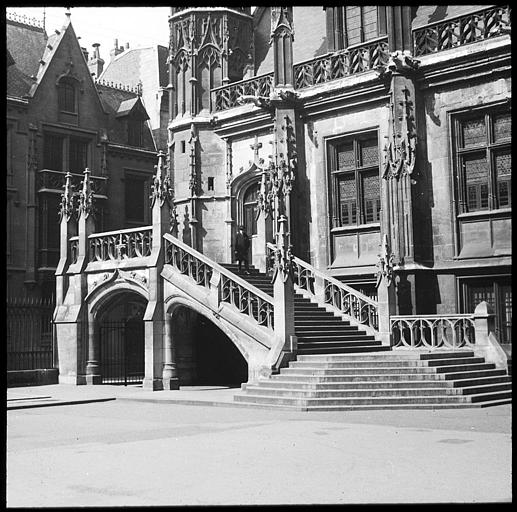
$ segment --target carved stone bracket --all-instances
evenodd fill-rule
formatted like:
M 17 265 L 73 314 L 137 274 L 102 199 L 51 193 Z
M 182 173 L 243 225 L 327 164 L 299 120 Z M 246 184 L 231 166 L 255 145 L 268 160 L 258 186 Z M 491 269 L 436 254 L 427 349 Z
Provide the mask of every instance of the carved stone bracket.
M 386 280 L 386 286 L 389 287 L 392 283 L 394 272 L 394 255 L 389 247 L 388 238 L 386 234 L 384 234 L 383 239 L 381 246 L 381 251 L 378 255 L 378 261 L 376 266 L 378 267 L 377 276 L 377 280 L 376 287 L 378 288 L 383 278 Z
M 413 73 L 419 68 L 420 60 L 414 58 L 408 50 L 398 50 L 390 53 L 389 58 L 385 65 L 379 66 L 377 70 L 381 77 L 389 78 L 395 73 L 406 75 Z

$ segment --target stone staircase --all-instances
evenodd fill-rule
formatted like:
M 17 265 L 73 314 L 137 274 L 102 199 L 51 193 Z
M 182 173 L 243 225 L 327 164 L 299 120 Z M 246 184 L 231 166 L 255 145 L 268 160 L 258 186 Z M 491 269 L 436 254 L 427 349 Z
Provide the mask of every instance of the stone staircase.
M 299 294 L 295 294 L 295 333 L 298 339 L 298 354 L 319 354 L 368 352 L 381 351 L 388 351 L 390 347 L 382 346 L 380 342 L 366 332 L 320 307 Z M 239 273 L 237 264 L 222 264 L 222 266 L 235 273 L 269 295 L 273 296 L 273 287 L 270 277 L 253 267 L 249 268 L 249 274 Z
M 394 350 L 389 352 L 339 355 L 300 355 L 278 374 L 254 384 L 243 384 L 241 391 L 233 397 L 236 402 L 301 410 L 317 410 L 322 411 L 364 409 L 421 409 L 483 407 L 511 403 L 511 380 L 505 369 L 496 369 L 494 364 L 486 363 L 484 358 L 476 357 L 473 351 L 437 352 L 401 351 Z
M 319 411 L 329 411 L 363 409 L 424 409 L 484 407 L 511 403 L 511 379 L 505 369 L 501 369 L 479 357 L 471 350 L 441 351 L 403 350 L 386 347 L 358 327 L 327 311 L 299 294 L 295 294 L 295 330 L 298 340 L 297 358 L 275 375 L 251 384 L 242 384 L 242 388 L 233 398 L 237 402 L 261 407 Z M 250 266 L 249 274 L 239 273 L 237 265 L 222 265 L 270 295 L 274 295 L 270 277 Z

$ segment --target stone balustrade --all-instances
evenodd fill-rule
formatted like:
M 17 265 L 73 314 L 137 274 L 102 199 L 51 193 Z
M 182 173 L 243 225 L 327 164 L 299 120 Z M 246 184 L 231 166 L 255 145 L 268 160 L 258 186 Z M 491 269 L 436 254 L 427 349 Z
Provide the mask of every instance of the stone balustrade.
M 476 12 L 434 23 L 413 30 L 414 52 L 415 57 L 434 53 L 471 43 L 502 35 L 509 32 L 511 27 L 511 9 L 509 5 L 482 9 Z
M 269 73 L 264 75 L 258 76 L 253 78 L 232 83 L 228 85 L 212 89 L 211 96 L 212 111 L 217 112 L 240 106 L 239 99 L 243 96 L 252 96 L 269 98 L 273 85 L 273 73 Z
M 334 278 L 325 274 L 299 258 L 293 257 L 293 280 L 296 288 L 312 298 L 321 306 L 330 306 L 337 314 L 345 315 L 354 321 L 368 328 L 374 333 L 378 330 L 378 305 L 376 301 Z M 273 244 L 267 243 L 268 256 L 267 260 L 271 261 L 272 254 L 275 249 Z
M 152 227 L 145 227 L 118 231 L 92 234 L 88 237 L 89 243 L 89 262 L 117 260 L 136 258 L 150 256 L 152 247 Z
M 195 283 L 213 291 L 216 298 L 215 308 L 221 303 L 226 303 L 232 305 L 241 313 L 246 315 L 259 325 L 274 331 L 274 307 L 273 298 L 231 272 L 169 234 L 165 234 L 165 264 L 169 264 L 182 274 L 191 278 Z

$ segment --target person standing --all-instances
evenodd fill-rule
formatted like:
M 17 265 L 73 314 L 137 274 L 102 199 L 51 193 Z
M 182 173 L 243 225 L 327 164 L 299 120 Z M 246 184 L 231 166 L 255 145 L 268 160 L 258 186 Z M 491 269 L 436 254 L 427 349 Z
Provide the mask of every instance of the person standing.
M 238 269 L 241 273 L 242 262 L 244 262 L 245 274 L 249 274 L 248 257 L 248 253 L 250 245 L 250 239 L 245 230 L 243 225 L 240 225 L 238 231 L 236 235 L 235 244 L 235 253 L 236 259 L 238 263 Z

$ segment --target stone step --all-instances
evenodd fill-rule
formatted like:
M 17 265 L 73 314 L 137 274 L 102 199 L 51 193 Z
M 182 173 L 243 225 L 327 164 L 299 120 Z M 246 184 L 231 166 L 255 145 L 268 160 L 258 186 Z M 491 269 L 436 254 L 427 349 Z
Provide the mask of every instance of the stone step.
M 317 328 L 321 326 L 335 326 L 350 325 L 349 321 L 339 319 L 338 317 L 322 318 L 307 318 L 306 316 L 296 317 L 295 315 L 295 325 L 302 327 L 313 326 Z
M 317 380 L 312 380 L 308 381 L 307 379 L 295 380 L 284 379 L 281 375 L 276 375 L 276 378 L 260 380 L 255 384 L 265 388 L 277 388 L 325 390 L 366 389 L 410 388 L 445 388 L 466 387 L 496 384 L 511 384 L 511 379 L 508 377 L 483 377 L 476 379 L 471 379 L 460 381 L 453 381 L 433 379 L 429 380 L 356 380 L 345 382 L 338 381 L 332 382 L 320 382 Z M 246 388 L 249 384 L 242 384 L 242 389 Z
M 405 360 L 392 358 L 392 360 L 383 359 L 371 360 L 363 360 L 356 358 L 352 361 L 302 361 L 291 361 L 288 367 L 295 368 L 305 368 L 309 367 L 320 368 L 351 368 L 370 367 L 374 364 L 384 366 L 426 366 L 433 367 L 439 365 L 450 365 L 458 363 L 471 363 L 484 362 L 484 358 L 444 359 L 431 360 L 409 359 Z
M 468 403 L 492 400 L 502 400 L 511 398 L 511 392 L 507 391 L 487 393 L 472 395 L 447 395 L 425 396 L 397 396 L 367 397 L 331 398 L 311 398 L 285 397 L 249 394 L 235 394 L 234 400 L 243 402 L 264 403 L 271 403 L 281 405 L 316 406 L 343 405 L 380 405 L 384 404 L 401 405 L 411 405 Z
M 474 395 L 498 392 L 510 391 L 512 387 L 508 384 L 495 384 L 461 388 L 428 387 L 386 388 L 364 389 L 366 388 L 346 389 L 299 389 L 276 387 L 263 387 L 259 385 L 254 385 L 246 386 L 245 390 L 246 394 L 266 396 L 302 398 L 312 399 L 313 398 L 329 398 L 342 399 L 360 397 L 374 398 L 379 397 L 410 397 L 462 395 Z
M 419 352 L 418 350 L 410 350 L 404 351 L 392 350 L 383 354 L 375 353 L 362 355 L 358 354 L 340 356 L 332 355 L 301 355 L 297 357 L 297 361 L 331 362 L 335 362 L 361 360 L 367 361 L 386 360 L 396 359 L 405 360 L 423 359 L 426 356 L 431 356 L 438 359 L 447 358 L 457 358 L 470 357 L 474 356 L 474 351 L 450 352 L 439 352 L 431 354 Z
M 334 326 L 322 325 L 318 327 L 312 326 L 295 326 L 295 333 L 299 335 L 308 336 L 314 336 L 322 334 L 327 335 L 337 335 L 343 333 L 350 333 L 354 332 L 359 334 L 365 331 L 359 331 L 357 326 L 346 325 L 340 326 Z
M 430 372 L 416 373 L 402 373 L 386 372 L 377 374 L 371 373 L 366 375 L 363 373 L 334 373 L 326 374 L 322 372 L 316 373 L 298 373 L 293 370 L 286 372 L 287 369 L 282 369 L 279 374 L 271 375 L 271 381 L 279 380 L 294 381 L 303 381 L 309 383 L 334 383 L 363 382 L 367 379 L 371 382 L 384 381 L 398 382 L 399 381 L 412 381 L 420 383 L 420 381 L 449 381 L 453 384 L 457 382 L 460 383 L 464 379 L 476 379 L 488 377 L 506 377 L 506 370 L 481 370 L 474 372 L 466 372 L 462 378 L 449 379 L 448 374 L 439 374 Z
M 334 334 L 330 334 L 325 332 L 321 332 L 313 335 L 308 335 L 304 333 L 298 337 L 298 342 L 301 342 L 305 345 L 312 343 L 317 343 L 318 345 L 321 343 L 330 343 L 344 341 L 375 340 L 375 337 L 372 335 L 366 335 L 366 333 L 360 331 L 356 332 L 345 332 L 347 331 Z
M 341 346 L 337 345 L 332 348 L 327 347 L 315 348 L 299 348 L 298 351 L 299 354 L 347 354 L 378 351 L 379 352 L 384 351 L 388 351 L 390 347 L 382 346 L 379 341 L 379 345 L 371 345 Z
M 422 373 L 427 374 L 446 373 L 450 367 L 404 366 L 371 366 L 367 367 L 333 368 L 308 367 L 302 368 L 285 367 L 281 369 L 281 374 L 290 374 L 295 373 L 299 375 L 359 375 L 382 374 L 407 374 Z M 487 370 L 495 368 L 495 365 L 488 363 L 463 365 L 464 371 L 481 370 Z

